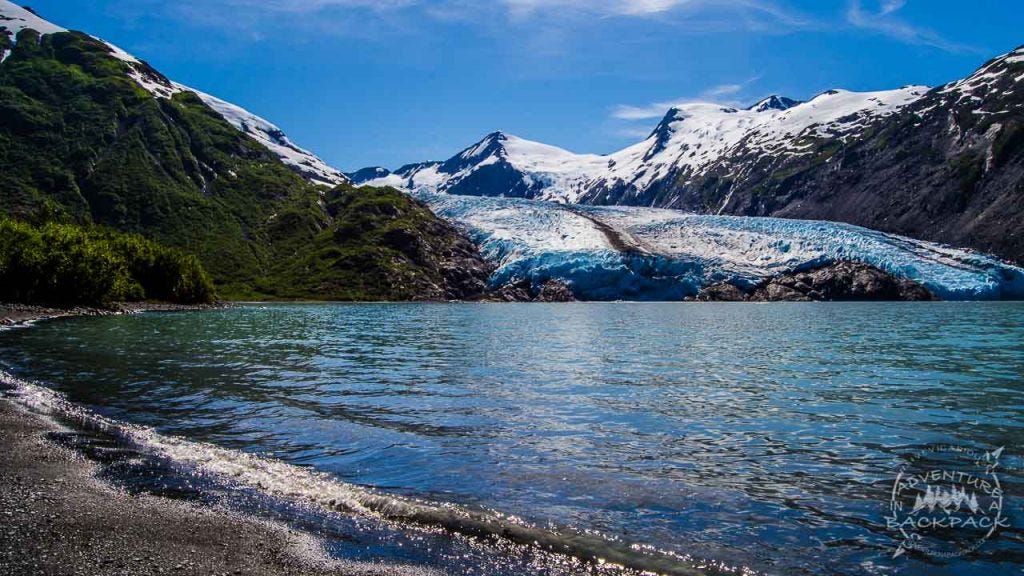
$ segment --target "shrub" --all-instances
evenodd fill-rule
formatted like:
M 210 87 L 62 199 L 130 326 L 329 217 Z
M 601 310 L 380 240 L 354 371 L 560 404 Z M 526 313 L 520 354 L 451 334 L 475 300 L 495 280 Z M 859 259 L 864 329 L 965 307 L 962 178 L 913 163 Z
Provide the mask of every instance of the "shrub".
M 0 301 L 70 306 L 79 305 L 106 306 L 119 301 L 159 300 L 180 303 L 205 303 L 214 300 L 215 294 L 211 280 L 195 257 L 155 243 L 136 235 L 128 235 L 97 227 L 85 227 L 67 224 L 49 223 L 37 226 L 8 219 L 0 219 Z

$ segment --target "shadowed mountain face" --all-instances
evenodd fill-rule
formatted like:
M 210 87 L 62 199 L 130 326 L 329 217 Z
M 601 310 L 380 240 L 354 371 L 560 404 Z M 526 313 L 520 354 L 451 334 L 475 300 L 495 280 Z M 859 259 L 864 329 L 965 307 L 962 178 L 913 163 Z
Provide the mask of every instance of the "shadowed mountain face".
M 366 171 L 356 180 L 391 185 L 412 191 L 543 199 L 567 203 L 675 208 L 701 213 L 821 219 L 848 222 L 880 230 L 987 251 L 1007 259 L 1024 262 L 1024 114 L 1024 48 L 990 61 L 969 78 L 933 89 L 914 87 L 865 94 L 832 89 L 804 103 L 774 95 L 744 110 L 711 104 L 688 104 L 672 109 L 645 141 L 607 156 L 577 154 L 497 132 L 447 161 L 406 166 L 395 173 Z
M 757 215 L 838 220 L 915 237 L 972 247 L 1020 262 L 1024 261 L 1024 48 L 990 62 L 968 79 L 937 88 L 891 117 L 874 123 L 856 138 L 829 149 L 823 141 L 821 152 L 812 157 L 759 161 L 758 178 L 716 194 L 723 199 L 722 211 L 730 214 Z M 700 200 L 713 180 L 680 185 L 681 196 L 673 206 L 706 210 L 715 204 Z M 723 189 L 724 174 L 714 188 Z

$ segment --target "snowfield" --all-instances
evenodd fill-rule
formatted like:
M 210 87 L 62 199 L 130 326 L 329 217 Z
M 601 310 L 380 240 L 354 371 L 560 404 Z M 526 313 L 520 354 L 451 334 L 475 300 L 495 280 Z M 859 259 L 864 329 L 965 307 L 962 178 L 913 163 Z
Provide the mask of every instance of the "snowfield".
M 420 191 L 414 194 L 437 213 L 461 226 L 480 246 L 486 258 L 499 266 L 490 281 L 496 287 L 527 278 L 536 288 L 551 279 L 564 281 L 581 300 L 679 300 L 696 295 L 702 287 L 725 280 L 751 288 L 772 276 L 843 260 L 865 263 L 902 278 L 916 280 L 945 300 L 1024 299 L 1024 270 L 988 256 L 839 223 L 779 219 L 697 215 L 670 210 L 629 207 L 568 206 L 555 202 L 451 195 Z

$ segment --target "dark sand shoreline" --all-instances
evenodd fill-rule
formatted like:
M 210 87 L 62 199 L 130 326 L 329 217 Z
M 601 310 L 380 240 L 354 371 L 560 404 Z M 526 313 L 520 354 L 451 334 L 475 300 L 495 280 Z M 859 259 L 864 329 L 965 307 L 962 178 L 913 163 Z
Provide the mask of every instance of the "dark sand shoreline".
M 186 305 L 163 303 L 120 303 L 108 308 L 80 307 L 68 309 L 54 308 L 32 305 L 0 303 L 0 327 L 22 324 L 43 320 L 81 316 L 106 316 L 122 314 L 132 314 L 146 312 L 183 312 L 208 310 L 226 307 L 230 304 Z
M 132 496 L 96 478 L 97 465 L 47 438 L 62 426 L 7 399 L 0 400 L 0 575 L 130 575 L 163 574 L 211 575 L 227 574 L 266 575 L 362 575 L 427 574 L 427 570 L 382 564 L 351 563 L 330 559 L 313 536 L 288 529 L 282 525 L 248 517 L 223 509 L 149 495 Z M 118 313 L 84 309 L 69 311 L 26 306 L 0 305 L 0 326 L 75 315 Z M 129 306 L 118 311 L 124 313 L 152 310 L 185 310 L 194 308 L 156 305 Z

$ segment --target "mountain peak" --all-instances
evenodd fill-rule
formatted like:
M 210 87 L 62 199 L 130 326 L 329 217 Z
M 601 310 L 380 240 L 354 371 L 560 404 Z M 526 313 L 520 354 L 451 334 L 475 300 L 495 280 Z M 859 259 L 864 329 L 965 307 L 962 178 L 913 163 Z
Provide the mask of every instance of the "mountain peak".
M 756 112 L 764 112 L 772 110 L 782 111 L 793 107 L 802 103 L 801 101 L 778 95 L 770 95 L 747 109 Z
M 669 123 L 679 119 L 685 115 L 685 113 L 681 106 L 676 105 L 670 108 L 666 113 L 661 122 L 662 123 Z
M 472 148 L 477 150 L 481 150 L 484 148 L 500 147 L 514 137 L 501 130 L 497 130 L 488 134 L 484 137 L 476 144 Z
M 362 184 L 373 180 L 385 178 L 393 173 L 387 169 L 382 167 L 375 166 L 373 167 L 367 167 L 353 172 L 345 173 L 345 176 L 355 184 Z
M 464 150 L 458 157 L 465 160 L 483 159 L 493 155 L 502 155 L 505 150 L 505 144 L 514 138 L 502 131 L 498 130 L 489 134 L 472 146 Z
M 654 137 L 655 141 L 645 156 L 645 160 L 648 160 L 665 149 L 673 133 L 672 126 L 673 123 L 686 117 L 686 113 L 680 107 L 671 107 L 662 120 L 647 138 L 650 139 Z

